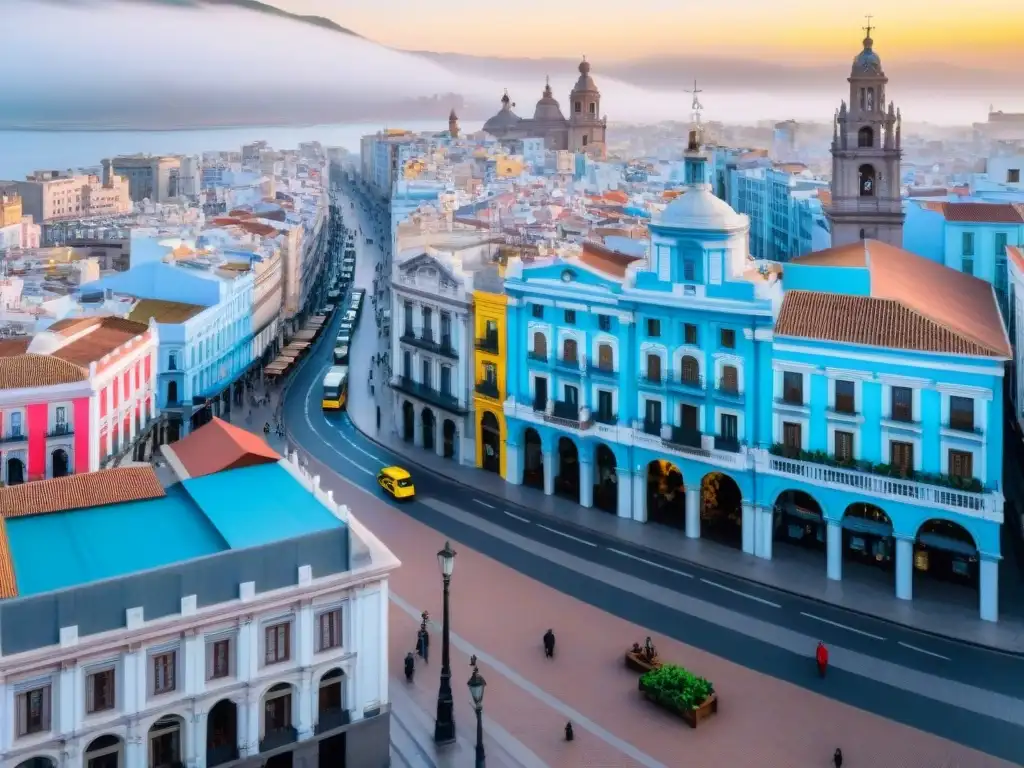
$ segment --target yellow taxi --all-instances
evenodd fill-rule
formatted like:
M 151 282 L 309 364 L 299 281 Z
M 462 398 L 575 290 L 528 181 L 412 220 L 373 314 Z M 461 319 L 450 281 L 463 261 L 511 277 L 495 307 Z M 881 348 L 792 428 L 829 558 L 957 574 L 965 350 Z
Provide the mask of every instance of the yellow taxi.
M 397 500 L 412 500 L 415 495 L 415 489 L 409 471 L 396 466 L 382 468 L 377 476 L 377 481 L 384 491 Z

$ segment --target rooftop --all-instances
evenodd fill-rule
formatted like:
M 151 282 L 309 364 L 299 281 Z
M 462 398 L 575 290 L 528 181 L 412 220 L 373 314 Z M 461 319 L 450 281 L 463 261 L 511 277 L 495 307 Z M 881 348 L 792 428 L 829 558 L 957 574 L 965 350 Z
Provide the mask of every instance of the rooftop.
M 989 223 L 1012 224 L 1024 224 L 1024 203 L 948 202 L 936 204 L 938 209 L 947 221 L 957 223 Z
M 129 320 L 140 323 L 147 324 L 151 318 L 160 323 L 174 324 L 184 322 L 194 317 L 206 309 L 205 306 L 186 303 L 167 301 L 155 299 L 143 299 L 138 302 L 128 316 Z
M 164 449 L 166 455 L 169 451 L 181 466 L 177 469 L 184 479 L 192 479 L 226 470 L 279 462 L 280 457 L 268 444 L 256 435 L 233 425 L 219 418 L 214 418 L 208 424 Z

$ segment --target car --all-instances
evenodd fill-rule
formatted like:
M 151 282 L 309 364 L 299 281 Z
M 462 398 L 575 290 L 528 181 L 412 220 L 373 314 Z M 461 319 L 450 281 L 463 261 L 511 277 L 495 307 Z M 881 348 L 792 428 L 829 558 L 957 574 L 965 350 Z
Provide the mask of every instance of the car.
M 378 483 L 384 491 L 396 500 L 412 500 L 415 496 L 415 488 L 409 471 L 397 466 L 391 466 L 381 469 L 377 476 Z
M 347 365 L 349 360 L 349 347 L 346 343 L 341 345 L 336 345 L 333 352 L 334 365 Z
M 347 329 L 341 328 L 336 339 L 336 347 L 349 347 L 351 340 L 351 329 Z
M 343 322 L 355 324 L 358 314 L 355 309 L 350 309 L 346 311 Z
M 339 334 L 338 338 L 341 339 L 342 336 L 347 336 L 350 340 L 353 330 L 353 324 L 346 320 L 340 324 L 339 329 Z

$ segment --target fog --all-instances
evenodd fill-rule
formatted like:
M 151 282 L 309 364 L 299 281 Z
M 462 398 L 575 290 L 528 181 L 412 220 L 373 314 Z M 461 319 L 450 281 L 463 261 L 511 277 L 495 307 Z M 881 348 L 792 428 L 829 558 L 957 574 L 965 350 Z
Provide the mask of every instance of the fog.
M 358 37 L 242 9 L 218 7 L 190 7 L 111 0 L 1 0 L 4 7 L 5 61 L 15 63 L 22 76 L 9 78 L 0 99 L 0 127 L 80 123 L 102 128 L 104 119 L 129 127 L 140 121 L 176 127 L 266 121 L 297 123 L 330 120 L 325 111 L 346 104 L 368 105 L 446 93 L 459 93 L 470 103 L 493 104 L 496 112 L 503 89 L 507 88 L 521 116 L 530 117 L 544 82 L 521 80 L 500 82 L 463 71 L 452 71 L 421 56 L 396 51 Z M 703 93 L 706 119 L 745 122 L 774 118 L 829 120 L 847 84 L 840 80 L 831 94 Z M 648 91 L 602 76 L 600 60 L 592 57 L 592 74 L 602 92 L 602 110 L 613 121 L 648 122 L 689 119 L 689 81 L 674 93 Z M 949 115 L 948 105 L 922 99 L 911 119 L 946 123 L 963 121 L 964 114 Z M 578 74 L 570 65 L 565 72 L 551 72 L 551 85 L 565 112 L 568 93 Z M 904 101 L 904 116 L 912 114 Z M 891 94 L 899 100 L 898 87 Z

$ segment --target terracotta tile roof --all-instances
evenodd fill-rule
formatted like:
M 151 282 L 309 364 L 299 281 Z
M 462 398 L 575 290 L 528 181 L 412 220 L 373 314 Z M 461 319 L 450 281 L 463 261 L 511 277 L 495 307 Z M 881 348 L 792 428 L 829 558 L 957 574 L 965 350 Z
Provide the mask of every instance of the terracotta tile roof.
M 0 517 L 7 519 L 159 498 L 164 497 L 166 493 L 153 468 L 149 466 L 117 467 L 116 468 L 89 473 L 31 482 L 0 488 Z
M 29 388 L 51 386 L 86 381 L 88 377 L 88 370 L 74 363 L 48 355 L 26 354 L 0 357 L 0 390 Z
M 67 337 L 72 336 L 86 329 L 100 324 L 102 318 L 99 316 L 87 316 L 89 317 L 69 318 L 55 322 L 47 328 L 47 331 Z
M 943 212 L 947 221 L 958 223 L 991 223 L 1024 224 L 1024 204 L 1020 203 L 947 202 L 943 204 Z
M 33 337 L 26 336 L 24 337 L 0 340 L 0 357 L 12 357 L 26 353 Z
M 5 524 L 0 517 L 0 599 L 10 599 L 18 596 L 17 582 Z
M 215 417 L 213 420 L 170 446 L 165 446 L 164 450 L 171 450 L 191 477 L 196 478 L 231 469 L 277 462 L 282 458 L 258 436 Z
M 1007 246 L 1007 252 L 1009 257 L 1016 265 L 1018 270 L 1024 272 L 1024 248 L 1013 246 Z
M 259 236 L 266 237 L 277 234 L 278 230 L 272 226 L 253 221 L 243 220 L 238 222 L 238 226 L 245 231 Z
M 579 259 L 583 263 L 593 268 L 618 278 L 624 278 L 628 265 L 640 259 L 591 242 L 584 242 Z
M 947 354 L 1010 358 L 1011 349 L 991 284 L 899 248 L 872 240 L 826 250 L 793 260 L 790 264 L 813 266 L 863 267 L 870 273 L 870 297 L 794 290 L 786 292 L 775 330 L 777 335 L 829 340 L 845 343 Z
M 89 332 L 55 351 L 52 356 L 84 367 L 104 357 L 132 339 L 145 333 L 148 328 L 146 324 L 115 317 L 102 317 Z
M 154 318 L 158 323 L 180 323 L 190 319 L 203 311 L 206 307 L 199 305 L 184 303 L 150 299 L 139 300 L 128 317 L 130 321 L 148 325 L 149 318 Z
M 822 189 L 817 190 L 817 196 L 823 206 L 827 206 L 831 205 L 832 201 L 832 196 L 830 190 Z

